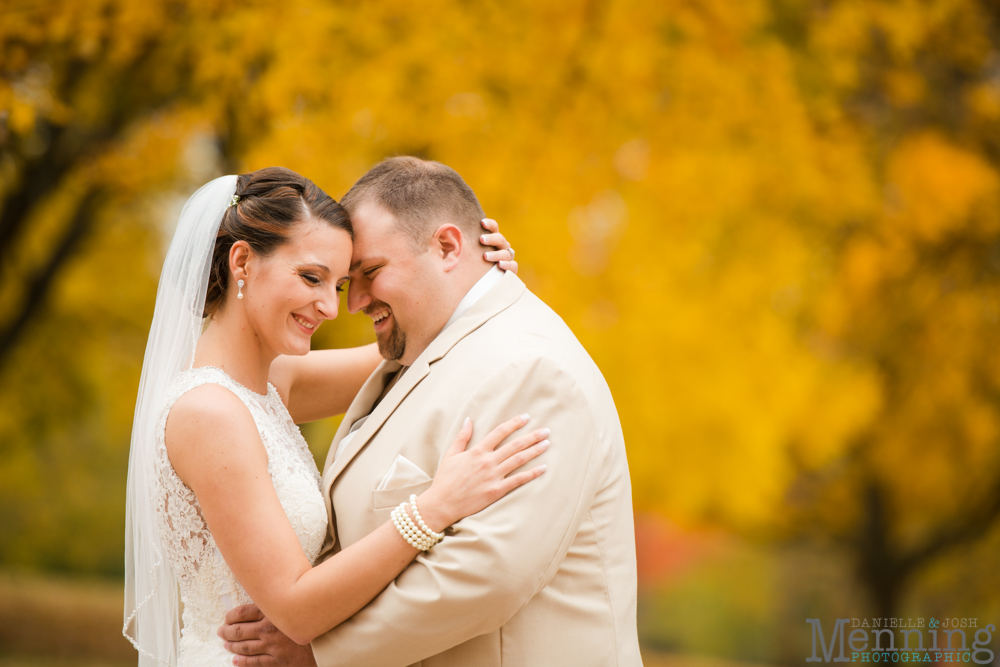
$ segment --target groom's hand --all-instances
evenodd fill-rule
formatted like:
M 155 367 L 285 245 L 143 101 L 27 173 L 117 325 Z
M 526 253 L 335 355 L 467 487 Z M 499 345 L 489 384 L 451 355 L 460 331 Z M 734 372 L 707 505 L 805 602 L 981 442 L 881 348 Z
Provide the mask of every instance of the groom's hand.
M 273 625 L 262 613 L 256 605 L 252 604 L 234 608 L 227 613 L 225 618 L 226 624 L 219 628 L 218 633 L 225 641 L 225 648 L 235 654 L 233 664 L 240 667 L 316 667 L 315 660 L 310 646 L 296 644 Z

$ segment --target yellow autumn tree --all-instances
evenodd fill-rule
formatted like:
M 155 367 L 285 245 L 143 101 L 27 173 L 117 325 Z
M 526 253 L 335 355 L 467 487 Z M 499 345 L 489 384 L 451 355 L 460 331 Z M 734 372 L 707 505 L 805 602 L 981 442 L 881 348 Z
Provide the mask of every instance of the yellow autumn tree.
M 608 378 L 625 427 L 637 509 L 661 512 L 688 526 L 715 523 L 755 534 L 834 537 L 861 566 L 862 580 L 882 611 L 895 609 L 905 575 L 884 591 L 885 568 L 914 567 L 996 522 L 991 504 L 995 408 L 988 345 L 996 317 L 992 284 L 997 212 L 998 100 L 996 10 L 985 0 L 888 1 L 708 0 L 464 3 L 447 0 L 337 4 L 308 0 L 287 3 L 54 1 L 10 4 L 0 25 L 3 177 L 0 197 L 0 330 L 9 342 L 0 352 L 0 511 L 13 518 L 0 526 L 0 560 L 111 571 L 120 563 L 120 511 L 131 409 L 161 254 L 180 201 L 211 175 L 280 164 L 299 170 L 337 197 L 376 160 L 398 152 L 442 160 L 462 173 L 517 248 L 523 277 L 576 331 Z M 343 316 L 318 335 L 320 345 L 354 344 L 369 337 L 365 322 Z M 940 527 L 967 521 L 960 535 L 941 537 Z M 313 426 L 315 443 L 331 429 Z
M 867 211 L 842 225 L 825 245 L 831 256 L 829 289 L 809 307 L 808 328 L 823 353 L 839 363 L 866 366 L 876 375 L 878 404 L 863 428 L 853 433 L 841 455 L 825 466 L 803 471 L 792 489 L 790 523 L 799 532 L 821 533 L 849 551 L 880 616 L 897 612 L 907 587 L 923 567 L 955 547 L 975 542 L 995 526 L 1000 515 L 1000 458 L 997 451 L 999 378 L 992 348 L 997 336 L 1000 223 L 1000 74 L 996 54 L 1000 13 L 994 3 L 943 1 L 926 3 L 840 2 L 821 10 L 803 2 L 797 16 L 808 25 L 800 62 L 804 76 L 813 76 L 825 92 L 811 103 L 819 109 L 833 101 L 863 140 L 875 190 Z

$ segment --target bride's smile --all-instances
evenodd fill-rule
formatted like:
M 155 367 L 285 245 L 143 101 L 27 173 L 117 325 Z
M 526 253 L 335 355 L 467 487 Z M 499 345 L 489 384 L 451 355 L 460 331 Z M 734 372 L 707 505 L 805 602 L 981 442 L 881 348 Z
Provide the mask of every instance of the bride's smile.
M 315 325 L 306 321 L 302 316 L 293 313 L 292 315 L 295 320 L 304 328 L 308 331 L 310 335 L 315 328 Z

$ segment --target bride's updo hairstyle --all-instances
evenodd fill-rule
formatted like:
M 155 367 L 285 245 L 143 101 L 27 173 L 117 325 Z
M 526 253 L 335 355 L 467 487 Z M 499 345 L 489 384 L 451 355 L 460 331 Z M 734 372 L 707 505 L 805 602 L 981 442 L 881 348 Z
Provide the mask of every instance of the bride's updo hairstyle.
M 333 227 L 344 230 L 353 238 L 353 231 L 348 215 L 338 203 L 308 179 L 284 167 L 269 167 L 238 176 L 236 191 L 237 202 L 226 209 L 216 238 L 204 310 L 204 318 L 213 315 L 224 301 L 229 285 L 229 256 L 231 248 L 236 241 L 244 241 L 259 255 L 266 256 L 286 242 L 294 225 L 310 218 L 326 221 Z

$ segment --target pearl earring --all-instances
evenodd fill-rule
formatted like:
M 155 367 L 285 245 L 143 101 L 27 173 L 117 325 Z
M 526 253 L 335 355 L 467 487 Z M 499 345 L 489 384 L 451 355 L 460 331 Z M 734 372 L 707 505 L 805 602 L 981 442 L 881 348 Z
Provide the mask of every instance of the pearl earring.
M 243 287 L 245 283 L 243 279 L 239 279 L 237 283 L 239 288 L 238 295 L 236 296 L 240 299 L 243 299 L 242 291 L 242 287 Z

